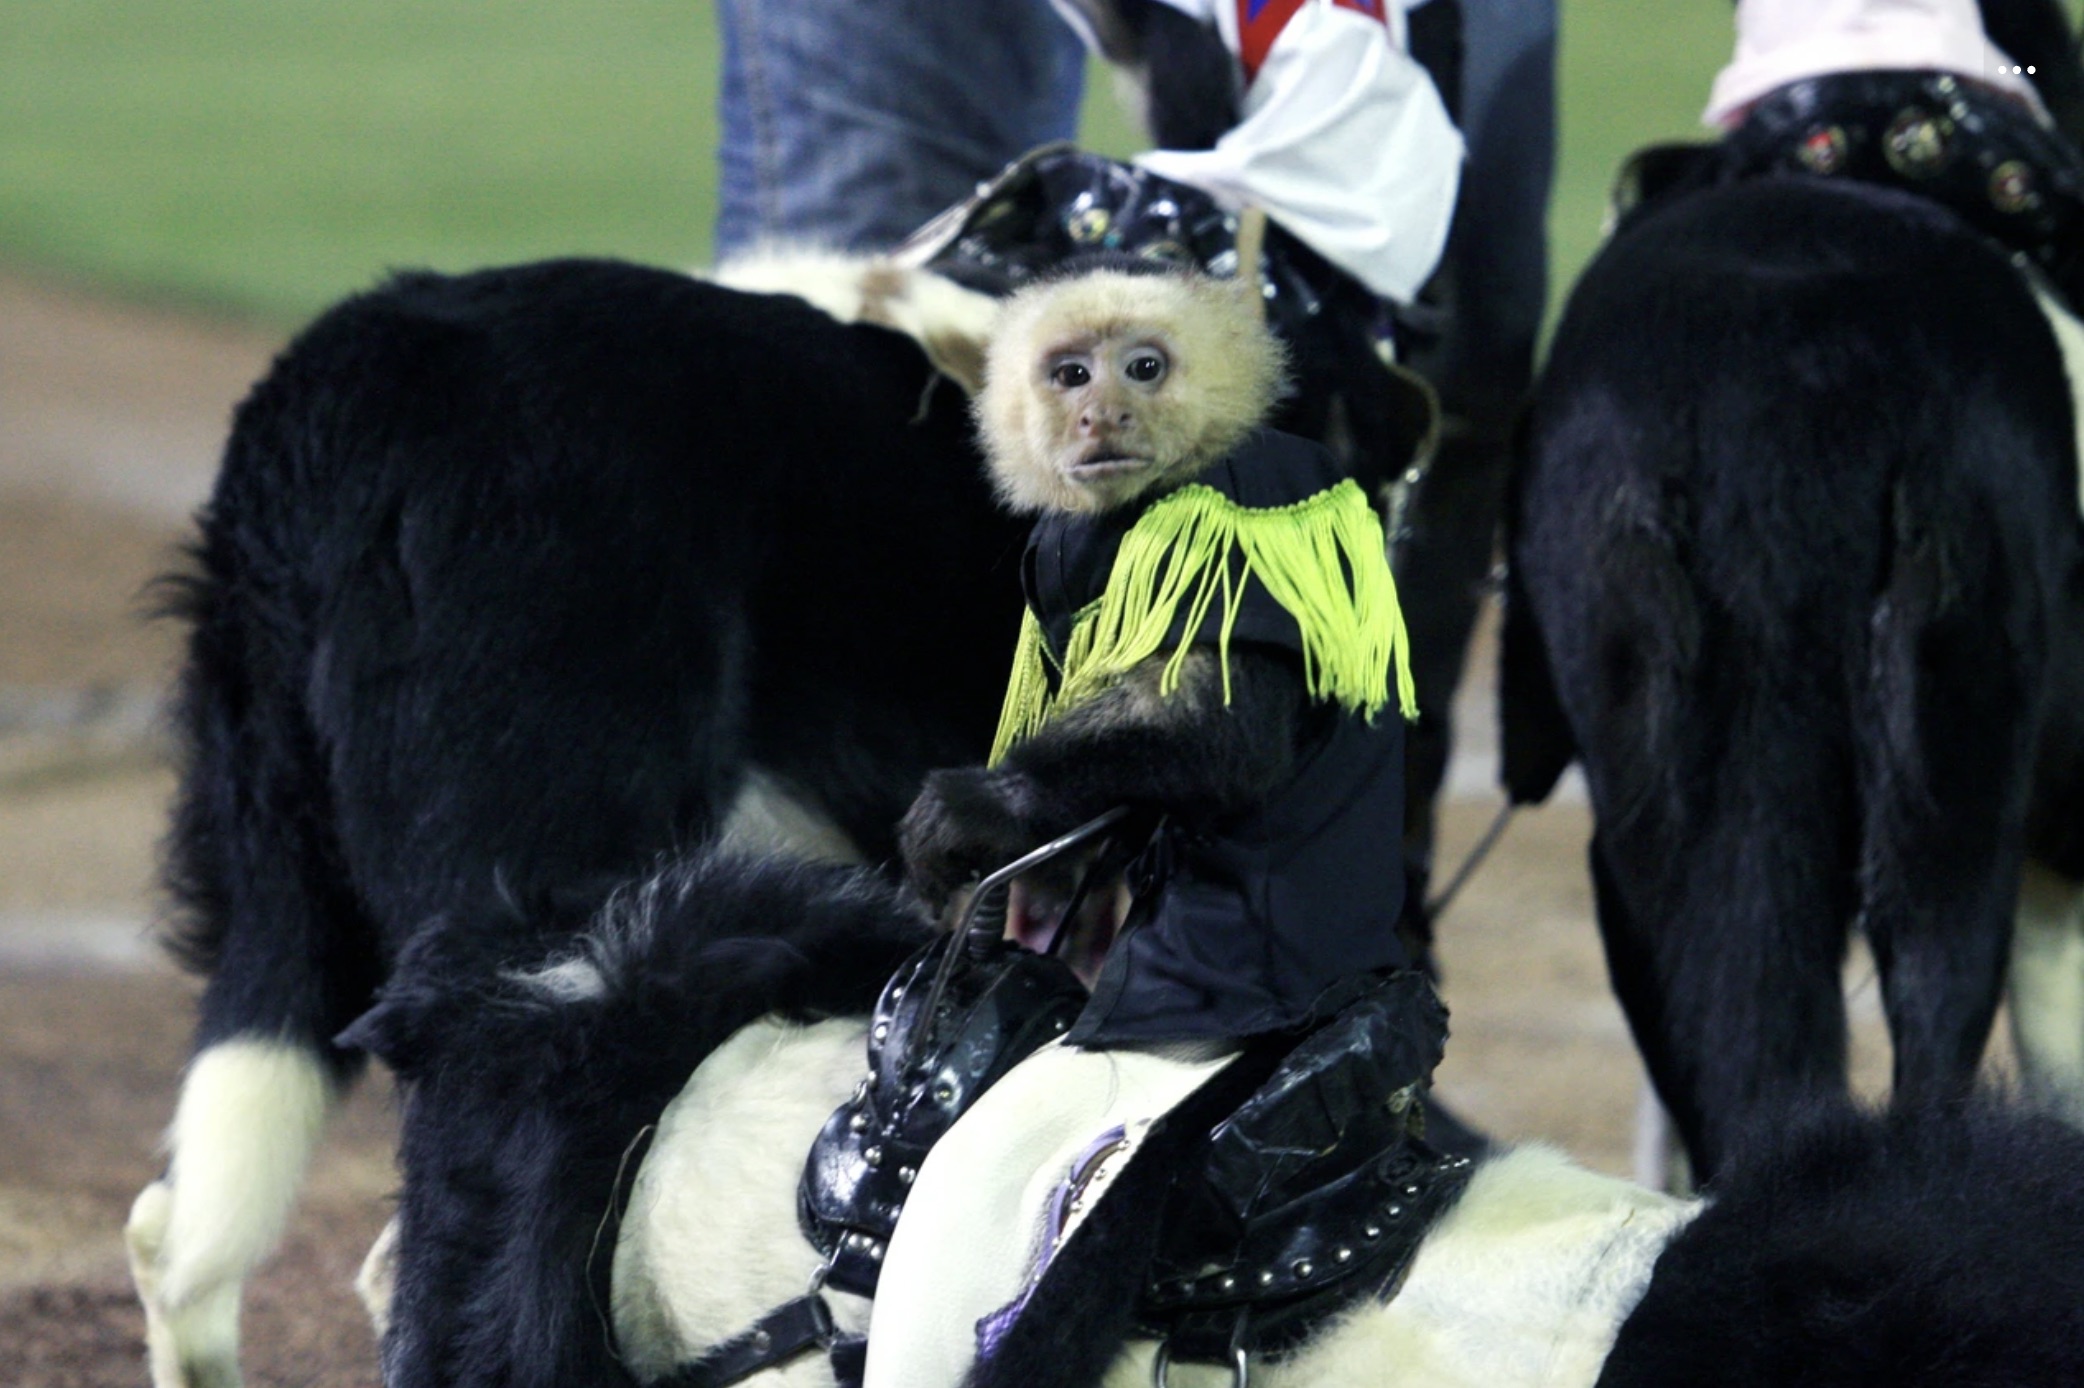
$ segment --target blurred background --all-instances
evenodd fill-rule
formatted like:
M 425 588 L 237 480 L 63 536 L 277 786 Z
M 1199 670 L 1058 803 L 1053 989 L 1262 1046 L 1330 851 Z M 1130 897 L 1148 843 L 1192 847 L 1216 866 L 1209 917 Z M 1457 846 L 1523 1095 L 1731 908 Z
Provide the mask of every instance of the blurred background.
M 231 408 L 301 320 L 395 267 L 450 269 L 577 252 L 695 268 L 707 262 L 713 213 L 718 62 L 714 12 L 701 0 L 594 0 L 586 4 L 388 0 L 0 0 L 0 1380 L 38 1386 L 142 1383 L 141 1328 L 122 1267 L 118 1230 L 130 1196 L 157 1171 L 154 1149 L 186 1050 L 191 988 L 151 948 L 153 850 L 171 785 L 156 720 L 176 633 L 145 618 L 151 577 L 175 565 L 187 518 L 206 495 Z M 1605 982 L 1584 884 L 1582 796 L 1520 818 L 1441 928 L 1455 1038 L 1441 1083 L 1451 1102 L 1500 1135 L 1550 1138 L 1601 1169 L 1626 1172 L 1639 1069 Z M 1626 152 L 1655 139 L 1698 137 L 1697 114 L 1731 43 L 1727 0 L 1562 0 L 1560 165 L 1550 221 L 1555 300 L 1597 245 L 1608 181 Z M 258 1384 L 374 1383 L 370 1337 L 345 1289 L 391 1192 L 389 1095 L 383 1083 L 366 1084 L 322 1158 L 284 1250 L 249 1298 L 249 1378 Z M 1463 738 L 1446 808 L 1444 863 L 1453 864 L 1496 806 L 1486 647 L 1480 640 L 1462 705 Z M 1121 154 L 1142 146 L 1099 70 L 1088 81 L 1086 143 Z M 1868 972 L 1850 969 L 1867 1083 L 1886 1071 Z

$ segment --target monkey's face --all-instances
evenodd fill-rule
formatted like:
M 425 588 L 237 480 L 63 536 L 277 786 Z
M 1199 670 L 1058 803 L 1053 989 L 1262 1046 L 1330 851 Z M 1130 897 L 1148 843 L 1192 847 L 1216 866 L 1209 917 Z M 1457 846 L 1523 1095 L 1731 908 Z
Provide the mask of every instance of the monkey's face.
M 988 348 L 984 386 L 974 408 L 999 495 L 1020 511 L 1090 513 L 1114 509 L 1146 493 L 1183 484 L 1227 453 L 1266 413 L 1283 384 L 1283 355 L 1251 298 L 1232 282 L 1175 274 L 1135 275 L 1107 271 L 1030 287 L 1008 303 Z
M 1162 334 L 1146 333 L 1121 337 L 1086 335 L 1053 346 L 1042 357 L 1038 392 L 1049 404 L 1032 423 L 1049 436 L 1035 441 L 1038 455 L 1047 457 L 1065 484 L 1089 499 L 1091 510 L 1107 510 L 1164 481 L 1180 462 L 1178 432 L 1164 427 L 1174 354 Z

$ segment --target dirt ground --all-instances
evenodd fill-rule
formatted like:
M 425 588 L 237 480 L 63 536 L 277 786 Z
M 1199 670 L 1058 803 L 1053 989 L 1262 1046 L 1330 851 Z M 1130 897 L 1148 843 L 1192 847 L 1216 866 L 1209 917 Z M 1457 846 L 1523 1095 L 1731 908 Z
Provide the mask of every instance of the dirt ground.
M 144 1382 L 142 1326 L 124 1271 L 119 1230 L 131 1196 L 157 1173 L 156 1137 L 170 1115 L 195 989 L 151 948 L 153 854 L 172 784 L 152 722 L 177 635 L 141 617 L 148 580 L 174 563 L 186 518 L 205 496 L 230 409 L 278 344 L 267 334 L 121 307 L 0 274 L 0 1380 L 24 1388 L 100 1388 Z M 1454 1030 L 1440 1090 L 1469 1120 L 1505 1139 L 1549 1139 L 1599 1169 L 1626 1174 L 1641 1071 L 1605 984 L 1582 859 L 1589 826 L 1580 794 L 1559 803 L 1519 817 L 1442 925 L 1442 954 Z M 281 1250 L 248 1292 L 245 1339 L 250 1384 L 338 1388 L 375 1382 L 374 1347 L 348 1283 L 388 1209 L 393 1121 L 387 1084 L 365 1084 L 334 1129 Z M 1479 647 L 1463 712 L 1464 737 L 1445 811 L 1443 862 L 1455 863 L 1494 812 L 1487 641 Z M 1850 969 L 1862 1085 L 1874 1088 L 1886 1065 L 1869 971 L 1857 961 Z

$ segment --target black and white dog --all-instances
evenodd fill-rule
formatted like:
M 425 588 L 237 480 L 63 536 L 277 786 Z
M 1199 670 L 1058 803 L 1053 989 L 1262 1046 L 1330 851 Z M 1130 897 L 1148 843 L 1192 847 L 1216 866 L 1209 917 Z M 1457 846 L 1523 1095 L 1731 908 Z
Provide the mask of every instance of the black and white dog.
M 360 1034 L 417 1087 L 408 1140 L 419 1158 L 400 1213 L 411 1229 L 391 1303 L 385 1367 L 394 1388 L 431 1384 L 577 1388 L 659 1382 L 806 1291 L 822 1258 L 798 1229 L 798 1184 L 813 1137 L 866 1075 L 867 1012 L 886 971 L 929 934 L 882 883 L 862 873 L 707 854 L 680 859 L 622 894 L 571 944 L 489 979 L 439 934 L 417 940 L 411 987 L 393 987 Z M 1391 1298 L 1362 1297 L 1289 1352 L 1250 1364 L 1250 1382 L 1279 1388 L 1473 1387 L 1925 1388 L 2072 1383 L 2084 1376 L 2084 1135 L 2055 1120 L 1971 1102 L 1866 1118 L 1839 1102 L 1775 1116 L 1731 1162 L 1708 1201 L 1678 1199 L 1586 1171 L 1539 1146 L 1487 1156 L 1424 1239 Z M 1104 1365 L 1109 1388 L 1153 1383 L 1154 1343 L 1134 1340 L 1075 1356 Z M 1062 1344 L 1043 1362 L 991 1362 L 991 1382 L 1066 1383 Z M 748 1382 L 835 1383 L 827 1357 L 814 1347 Z M 1173 1363 L 1166 1382 L 1231 1384 L 1231 1367 Z M 868 1302 L 826 1291 L 842 1332 L 868 1326 Z M 979 1231 L 974 1245 L 1026 1248 L 1025 1231 Z M 876 1316 L 902 1315 L 903 1287 L 885 1287 Z M 867 1382 L 890 1382 L 871 1337 Z
M 1795 1091 L 1844 1087 L 1845 1042 L 1839 971 L 1851 930 L 1865 934 L 1878 961 L 1900 1099 L 1924 1103 L 1964 1093 L 1976 1072 L 2011 961 L 2016 1029 L 2030 1077 L 2076 1104 L 2084 1094 L 2084 599 L 2084 527 L 2079 520 L 2075 324 L 1996 244 L 1940 204 L 1897 188 L 1799 173 L 1721 182 L 1648 203 L 1625 221 L 1574 291 L 1536 394 L 1510 516 L 1511 586 L 1502 679 L 1507 781 L 1516 799 L 1541 799 L 1573 755 L 1583 761 L 1598 821 L 1591 865 L 1611 977 L 1657 1086 L 1701 1174 L 1718 1172 L 1757 1114 Z M 2076 86 L 2077 65 L 2053 5 L 1986 4 L 1994 36 L 2015 44 L 2053 32 L 2038 69 Z
M 416 934 L 449 933 L 496 961 L 562 912 L 580 922 L 608 891 L 675 846 L 720 837 L 876 862 L 894 855 L 893 830 L 927 769 L 977 758 L 987 747 L 1019 616 L 1018 558 L 1025 528 L 998 513 L 971 438 L 966 396 L 931 357 L 958 375 L 994 304 L 933 277 L 826 262 L 798 269 L 832 310 L 618 263 L 560 262 L 458 277 L 408 275 L 334 309 L 293 342 L 240 409 L 179 606 L 192 631 L 178 717 L 190 745 L 169 846 L 170 881 L 186 911 L 185 955 L 208 973 L 196 1048 L 170 1135 L 170 1172 L 140 1197 L 128 1228 L 160 1385 L 234 1383 L 241 1280 L 272 1243 L 333 1096 L 361 1059 L 333 1038 L 364 1009 Z M 836 314 L 911 325 L 912 334 L 837 320 Z

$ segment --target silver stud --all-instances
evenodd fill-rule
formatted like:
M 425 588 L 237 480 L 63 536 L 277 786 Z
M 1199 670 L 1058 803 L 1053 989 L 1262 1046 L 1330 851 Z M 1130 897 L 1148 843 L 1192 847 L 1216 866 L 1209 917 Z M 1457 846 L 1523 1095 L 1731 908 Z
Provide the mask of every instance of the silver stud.
M 867 1097 L 871 1087 L 871 1078 L 863 1078 L 858 1084 L 851 1101 L 857 1106 L 863 1103 Z
M 1308 1279 L 1314 1271 L 1314 1264 L 1309 1259 L 1302 1259 L 1295 1262 L 1292 1266 L 1293 1273 L 1299 1279 Z
M 887 1039 L 890 1029 L 888 1023 L 878 1023 L 873 1030 L 873 1040 L 879 1043 L 883 1042 Z
M 755 1330 L 751 1339 L 751 1346 L 756 1353 L 765 1354 L 771 1348 L 772 1338 L 769 1332 L 763 1329 Z
M 1363 1232 L 1365 1240 L 1374 1241 L 1381 1236 L 1382 1230 L 1380 1226 L 1369 1222 L 1364 1228 Z
M 1399 1218 L 1403 1212 L 1403 1208 L 1400 1204 L 1392 1203 L 1385 1208 L 1385 1216 L 1391 1219 Z
M 916 1172 L 913 1168 L 906 1166 L 901 1166 L 898 1171 L 898 1178 L 901 1184 L 908 1186 L 912 1184 L 916 1177 Z
M 851 1131 L 858 1133 L 866 1130 L 869 1124 L 869 1119 L 865 1112 L 857 1110 L 851 1117 L 849 1121 L 849 1127 Z
M 1335 1250 L 1335 1259 L 1342 1264 L 1350 1261 L 1353 1255 L 1352 1249 L 1347 1246 L 1341 1246 Z
M 866 1163 L 872 1168 L 880 1167 L 883 1159 L 883 1153 L 880 1146 L 871 1145 L 865 1149 L 863 1156 Z
M 879 1263 L 883 1258 L 885 1250 L 885 1245 L 878 1241 L 871 1241 L 868 1245 L 868 1255 L 871 1261 Z
M 1420 1193 L 1420 1187 L 1415 1184 L 1406 1184 L 1403 1189 L 1404 1196 L 1416 1198 Z
M 1067 1019 L 1060 1017 L 1052 1019 L 1052 1029 L 1059 1032 L 1066 1030 L 1068 1026 Z
M 1263 1269 L 1255 1276 L 1259 1286 L 1270 1286 L 1274 1280 L 1274 1273 L 1269 1269 Z
M 955 1098 L 955 1088 L 950 1082 L 942 1081 L 934 1087 L 933 1096 L 937 1104 L 946 1105 L 952 1103 Z
M 1237 1280 L 1235 1276 L 1226 1274 L 1221 1277 L 1218 1282 L 1219 1290 L 1226 1293 L 1236 1290 Z

